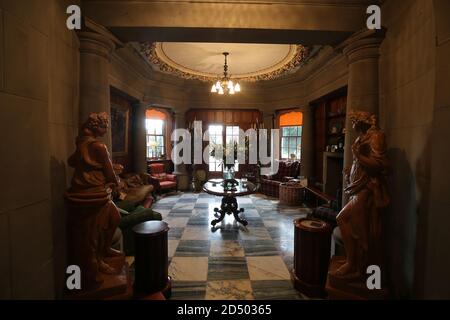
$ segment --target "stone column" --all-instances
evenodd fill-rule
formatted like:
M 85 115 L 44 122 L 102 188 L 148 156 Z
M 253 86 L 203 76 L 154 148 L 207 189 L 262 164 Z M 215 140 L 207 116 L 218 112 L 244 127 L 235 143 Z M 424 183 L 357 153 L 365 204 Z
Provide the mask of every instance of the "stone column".
M 94 32 L 77 32 L 80 43 L 80 94 L 79 123 L 81 124 L 85 121 L 91 112 L 106 112 L 110 115 L 110 90 L 108 77 L 111 54 L 115 48 L 115 44 L 105 36 Z M 111 127 L 103 139 L 104 143 L 108 146 L 109 151 L 111 152 Z
M 301 153 L 301 170 L 300 175 L 309 178 L 314 177 L 315 173 L 314 172 L 314 123 L 313 111 L 309 105 L 302 111 L 303 115 L 302 140 Z
M 174 173 L 177 177 L 178 189 L 182 191 L 184 191 L 188 190 L 190 185 L 189 176 L 186 169 L 186 164 L 182 163 L 182 164 L 175 165 L 175 171 Z M 176 111 L 175 115 L 175 128 L 173 129 L 184 129 L 186 128 L 185 119 L 185 112 L 183 111 Z M 176 152 L 176 149 L 174 144 L 174 152 Z
M 374 114 L 378 116 L 379 102 L 379 48 L 384 38 L 384 30 L 379 32 L 364 32 L 356 34 L 349 39 L 343 51 L 348 60 L 349 78 L 348 83 L 347 106 L 347 115 L 352 111 L 366 111 Z M 353 159 L 351 147 L 356 138 L 356 134 L 352 127 L 349 117 L 347 116 L 346 121 L 345 147 L 344 154 L 344 168 L 351 167 Z M 343 204 L 347 203 L 347 197 L 343 193 Z
M 147 171 L 146 132 L 145 122 L 146 116 L 146 104 L 141 102 L 133 106 L 135 109 L 135 120 L 134 145 L 134 171 L 138 173 L 146 173 Z

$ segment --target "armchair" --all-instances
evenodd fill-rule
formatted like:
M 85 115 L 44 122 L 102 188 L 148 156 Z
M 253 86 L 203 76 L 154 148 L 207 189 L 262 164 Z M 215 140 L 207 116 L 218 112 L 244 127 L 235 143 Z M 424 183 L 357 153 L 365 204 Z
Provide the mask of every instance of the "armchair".
M 287 177 L 294 178 L 299 177 L 300 171 L 300 161 L 279 161 L 279 168 L 277 174 L 271 175 L 261 176 L 261 193 L 269 196 L 279 198 L 279 185 L 284 182 L 287 182 Z
M 177 190 L 177 183 L 176 176 L 172 174 L 165 173 L 165 168 L 164 164 L 160 163 L 149 164 L 149 170 L 151 182 L 155 187 L 155 191 L 159 193 L 163 191 L 173 190 Z

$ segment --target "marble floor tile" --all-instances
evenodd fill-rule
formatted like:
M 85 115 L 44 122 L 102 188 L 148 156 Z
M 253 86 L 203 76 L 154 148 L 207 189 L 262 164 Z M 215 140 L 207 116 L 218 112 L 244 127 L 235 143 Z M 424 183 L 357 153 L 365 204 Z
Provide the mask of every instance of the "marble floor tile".
M 293 286 L 291 280 L 268 280 L 264 281 L 251 281 L 252 291 L 255 299 L 262 300 L 302 300 L 302 296 L 300 294 Z
M 210 231 L 210 239 L 213 240 L 223 240 L 221 241 L 230 240 L 238 240 L 239 238 L 239 232 L 238 226 L 229 224 L 227 225 L 222 226 L 224 227 L 219 227 L 219 229 L 214 229 L 214 231 Z
M 192 213 L 192 210 L 180 209 L 173 209 L 169 211 L 168 217 L 191 217 Z
M 289 272 L 284 262 L 280 256 L 270 256 L 268 257 L 246 257 L 250 278 L 252 280 L 289 280 L 290 276 Z
M 170 228 L 182 228 L 186 227 L 189 218 L 185 217 L 168 217 L 163 221 L 167 222 Z
M 246 218 L 261 218 L 257 210 L 255 209 L 249 208 L 245 208 L 245 210 L 243 214 Z
M 160 213 L 163 220 L 169 216 L 170 212 L 170 210 L 168 209 L 159 209 L 157 210 L 153 210 L 156 212 Z
M 245 241 L 241 241 L 242 245 L 244 248 L 245 252 L 245 256 L 274 256 L 279 255 L 279 252 L 277 248 L 274 244 L 272 240 L 249 240 Z
M 173 281 L 172 286 L 172 293 L 171 300 L 201 300 L 205 299 L 206 287 L 206 281 Z
M 177 197 L 164 197 L 166 198 L 162 198 L 157 201 L 157 204 L 174 204 L 180 199 Z
M 184 229 L 185 228 L 169 228 L 168 235 L 168 239 L 171 240 L 179 240 L 182 236 Z
M 244 215 L 245 216 L 248 223 L 247 228 L 264 228 L 265 226 L 263 221 L 261 217 L 250 217 L 245 215 L 245 212 Z
M 238 199 L 237 197 L 238 205 L 245 204 L 253 204 L 252 200 L 251 198 L 239 197 Z
M 195 216 L 191 216 L 188 221 L 187 225 L 192 226 L 202 226 L 209 227 L 210 225 L 210 220 L 208 216 L 202 215 L 197 215 Z
M 196 203 L 194 207 L 196 209 L 208 209 L 209 207 L 209 203 Z
M 169 203 L 164 204 L 160 203 L 157 203 L 152 206 L 152 209 L 156 211 L 163 210 L 171 210 L 173 206 L 173 204 Z
M 210 256 L 213 257 L 244 257 L 245 255 L 244 250 L 239 241 L 225 240 L 213 240 L 211 241 L 210 252 Z
M 273 240 L 294 240 L 294 227 L 293 225 L 288 227 L 282 224 L 281 224 L 277 227 L 272 228 L 267 228 L 267 230 Z
M 210 241 L 206 240 L 180 240 L 176 251 L 175 254 L 176 257 L 186 256 L 191 257 L 208 257 L 210 252 Z
M 280 222 L 277 220 L 275 220 L 271 218 L 272 219 L 263 219 L 264 224 L 266 228 L 275 228 L 279 226 Z
M 173 209 L 178 209 L 193 210 L 195 205 L 195 203 L 193 202 L 184 203 L 182 202 L 176 202 L 178 203 L 174 204 Z
M 211 235 L 211 231 L 209 228 L 193 226 L 187 226 L 184 230 L 184 231 L 181 237 L 182 240 L 210 240 Z
M 178 240 L 168 240 L 168 255 L 169 257 L 173 257 L 180 241 Z
M 249 280 L 226 280 L 224 281 L 207 281 L 205 300 L 253 300 L 252 289 L 251 284 Z
M 240 230 L 239 235 L 241 240 L 271 240 L 271 237 L 269 233 L 266 228 L 262 227 L 253 227 L 249 225 L 248 227 L 247 225 L 247 230 Z
M 208 274 L 208 281 L 223 280 L 236 280 L 249 279 L 249 275 L 246 263 L 246 257 L 209 257 Z
M 293 256 L 294 254 L 294 240 L 277 240 L 272 242 L 274 243 L 274 244 L 277 249 L 283 256 Z
M 206 281 L 208 276 L 208 257 L 173 257 L 169 266 L 169 276 L 171 276 L 174 281 Z

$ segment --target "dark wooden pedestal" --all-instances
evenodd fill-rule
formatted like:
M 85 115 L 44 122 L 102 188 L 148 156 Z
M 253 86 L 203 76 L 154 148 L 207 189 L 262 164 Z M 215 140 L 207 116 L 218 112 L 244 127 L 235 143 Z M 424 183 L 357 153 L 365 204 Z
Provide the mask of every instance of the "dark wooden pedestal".
M 294 221 L 295 232 L 294 253 L 294 268 L 291 273 L 291 278 L 296 289 L 310 297 L 325 297 L 325 285 L 327 277 L 331 246 L 331 228 L 327 223 L 317 219 L 305 218 Z
M 161 292 L 168 299 L 171 294 L 171 280 L 168 274 L 168 232 L 169 228 L 166 222 L 159 221 L 148 221 L 134 227 L 133 229 L 135 240 L 135 270 L 134 297 L 139 300 L 155 293 Z

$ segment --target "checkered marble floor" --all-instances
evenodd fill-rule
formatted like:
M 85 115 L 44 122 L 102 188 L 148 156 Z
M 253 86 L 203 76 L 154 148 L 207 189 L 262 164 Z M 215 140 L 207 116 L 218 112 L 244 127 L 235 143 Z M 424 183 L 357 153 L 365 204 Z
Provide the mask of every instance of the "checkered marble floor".
M 257 299 L 301 299 L 305 298 L 292 287 L 289 273 L 293 264 L 294 233 L 293 220 L 307 215 L 310 209 L 303 207 L 288 207 L 279 204 L 278 200 L 258 194 L 237 198 L 239 207 L 246 209 L 241 215 L 250 223 L 245 227 L 236 223 L 233 216 L 227 216 L 221 224 L 216 225 L 216 230 L 212 230 L 210 223 L 214 218 L 214 207 L 220 207 L 221 198 L 202 193 L 179 193 L 161 199 L 154 204 L 153 209 L 161 213 L 164 219 L 169 225 L 169 274 L 173 280 L 172 299 L 193 299 L 197 300 L 232 299 L 246 300 Z

